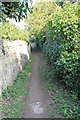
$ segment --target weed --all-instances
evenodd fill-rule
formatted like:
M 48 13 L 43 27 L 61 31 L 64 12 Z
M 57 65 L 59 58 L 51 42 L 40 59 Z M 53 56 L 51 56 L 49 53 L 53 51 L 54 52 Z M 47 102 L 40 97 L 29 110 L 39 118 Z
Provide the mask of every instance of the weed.
M 25 97 L 28 93 L 28 87 L 27 87 L 29 79 L 30 79 L 31 72 L 32 62 L 32 58 L 31 58 L 26 66 L 22 72 L 20 72 L 17 78 L 14 82 L 12 86 L 8 86 L 7 89 L 4 90 L 2 94 L 3 100 L 2 105 L 3 103 L 2 108 L 3 118 L 20 118 L 22 114 L 22 111 L 25 105 Z
M 51 97 L 50 102 L 51 108 L 49 114 L 50 112 L 50 116 L 55 118 L 57 113 L 57 117 L 59 115 L 61 115 L 61 117 L 68 118 L 73 118 L 78 119 L 80 116 L 79 112 L 78 111 L 79 108 L 77 95 L 74 91 L 73 94 L 71 91 L 71 94 L 68 90 L 64 89 L 64 86 L 63 86 L 59 83 L 55 80 L 57 79 L 52 79 L 52 76 L 49 75 L 52 75 L 48 73 L 51 72 L 51 68 L 46 64 L 46 61 L 43 55 L 42 56 L 41 61 L 40 74 L 41 78 L 43 82 L 43 83 L 47 89 L 49 94 Z

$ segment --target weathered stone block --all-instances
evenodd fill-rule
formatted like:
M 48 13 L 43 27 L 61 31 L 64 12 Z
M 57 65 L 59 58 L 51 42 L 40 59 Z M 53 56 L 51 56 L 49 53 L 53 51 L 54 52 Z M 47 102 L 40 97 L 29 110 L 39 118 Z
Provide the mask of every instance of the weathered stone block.
M 21 71 L 27 63 L 30 57 L 30 47 L 27 42 L 21 40 L 17 41 L 6 41 L 2 40 L 1 42 L 0 40 L 0 95 L 2 94 L 2 90 L 6 88 L 7 86 L 11 85 L 18 75 L 19 71 Z M 2 49 L 4 49 L 5 55 L 2 50 Z

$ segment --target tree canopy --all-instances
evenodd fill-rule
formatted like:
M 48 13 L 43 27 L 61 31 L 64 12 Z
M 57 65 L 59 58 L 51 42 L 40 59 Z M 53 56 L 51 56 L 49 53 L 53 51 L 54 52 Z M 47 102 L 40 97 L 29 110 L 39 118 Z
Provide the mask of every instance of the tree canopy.
M 27 18 L 27 10 L 29 10 L 28 6 L 28 2 L 27 1 L 19 2 L 21 1 L 13 2 L 9 1 L 11 2 L 0 2 L 0 8 L 1 8 L 0 12 L 1 10 L 0 15 L 0 22 L 2 22 L 6 20 L 6 17 L 15 18 L 16 21 L 20 21 L 20 19 Z

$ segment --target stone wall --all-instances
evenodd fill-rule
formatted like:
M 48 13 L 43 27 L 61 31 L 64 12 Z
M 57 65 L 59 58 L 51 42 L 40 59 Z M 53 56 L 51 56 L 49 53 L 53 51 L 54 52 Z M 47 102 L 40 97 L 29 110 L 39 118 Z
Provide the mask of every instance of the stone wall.
M 17 41 L 10 41 L 0 40 L 0 96 L 1 94 L 3 89 L 4 89 L 9 85 L 11 85 L 16 78 L 19 72 L 20 71 L 24 68 L 28 61 L 30 56 L 30 47 L 28 43 L 24 41 L 21 40 Z

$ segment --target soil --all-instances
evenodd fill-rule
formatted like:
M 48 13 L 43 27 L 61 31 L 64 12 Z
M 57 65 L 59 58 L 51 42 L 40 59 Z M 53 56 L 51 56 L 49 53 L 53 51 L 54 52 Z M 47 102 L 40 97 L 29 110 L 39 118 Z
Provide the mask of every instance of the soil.
M 29 85 L 29 89 L 28 93 L 29 92 L 27 97 L 26 98 L 26 103 L 23 113 L 22 118 L 50 118 L 49 113 L 50 105 L 49 103 L 50 97 L 44 89 L 44 87 L 40 79 L 39 71 L 40 63 L 40 52 L 35 50 L 34 51 L 32 54 L 33 61 L 32 72 L 31 79 Z

